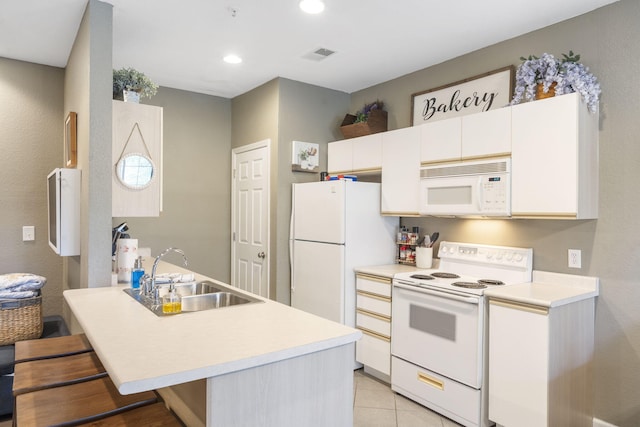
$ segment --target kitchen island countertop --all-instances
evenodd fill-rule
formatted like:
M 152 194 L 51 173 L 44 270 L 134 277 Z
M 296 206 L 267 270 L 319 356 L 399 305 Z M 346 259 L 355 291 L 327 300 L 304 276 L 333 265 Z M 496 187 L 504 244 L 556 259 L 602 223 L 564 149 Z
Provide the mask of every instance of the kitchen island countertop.
M 64 297 L 120 393 L 127 394 L 165 387 L 200 379 L 214 377 L 354 343 L 362 335 L 359 331 L 267 299 L 261 302 L 161 317 L 154 314 L 123 291 L 126 286 L 66 290 Z M 161 261 L 157 273 L 185 273 L 189 271 Z M 195 280 L 210 280 L 225 286 L 229 286 L 196 273 Z

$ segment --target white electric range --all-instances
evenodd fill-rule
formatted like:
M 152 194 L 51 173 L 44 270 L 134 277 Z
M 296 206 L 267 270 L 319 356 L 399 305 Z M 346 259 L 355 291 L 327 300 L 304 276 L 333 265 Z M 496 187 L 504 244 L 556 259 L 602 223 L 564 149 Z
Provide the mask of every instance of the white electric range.
M 486 387 L 487 346 L 486 337 L 488 311 L 483 294 L 486 288 L 531 282 L 533 249 L 442 241 L 438 253 L 440 260 L 438 268 L 398 274 L 393 278 L 392 321 L 392 389 L 466 426 L 488 426 Z

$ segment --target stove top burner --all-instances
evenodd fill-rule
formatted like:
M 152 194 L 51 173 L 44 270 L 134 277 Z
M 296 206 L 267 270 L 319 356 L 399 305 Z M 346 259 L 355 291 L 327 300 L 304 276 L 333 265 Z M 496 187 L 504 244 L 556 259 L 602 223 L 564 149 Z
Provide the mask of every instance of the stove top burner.
M 456 274 L 443 272 L 435 272 L 430 274 L 432 275 L 432 276 L 437 278 L 441 278 L 452 279 L 459 278 L 460 276 Z
M 486 285 L 476 282 L 455 282 L 451 285 L 454 286 L 472 289 L 482 289 L 487 287 Z
M 433 280 L 434 278 L 433 276 L 422 274 L 414 274 L 410 276 L 412 278 L 424 280 Z
M 502 281 L 493 279 L 481 279 L 477 281 L 479 284 L 490 285 L 504 285 L 506 284 Z

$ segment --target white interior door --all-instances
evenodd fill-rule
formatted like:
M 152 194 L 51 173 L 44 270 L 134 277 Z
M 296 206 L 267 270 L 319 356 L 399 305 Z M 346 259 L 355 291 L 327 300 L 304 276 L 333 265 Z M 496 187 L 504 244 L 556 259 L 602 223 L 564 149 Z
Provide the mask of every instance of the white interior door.
M 232 188 L 232 273 L 231 284 L 239 288 L 269 298 L 269 159 L 270 141 L 266 140 L 235 149 L 232 153 L 232 169 L 233 173 Z

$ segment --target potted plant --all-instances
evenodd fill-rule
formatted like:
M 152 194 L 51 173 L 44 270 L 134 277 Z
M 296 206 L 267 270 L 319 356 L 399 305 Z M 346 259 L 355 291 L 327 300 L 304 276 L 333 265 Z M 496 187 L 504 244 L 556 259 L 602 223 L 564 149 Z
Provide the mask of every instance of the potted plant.
M 578 62 L 581 56 L 569 51 L 568 55 L 564 54 L 561 60 L 548 53 L 543 53 L 541 57 L 531 55 L 527 58 L 521 57 L 523 63 L 517 68 L 514 95 L 510 105 L 521 103 L 523 99 L 527 101 L 568 93 L 578 92 L 587 105 L 590 111 L 595 113 L 598 107 L 600 86 L 595 76 L 589 72 L 589 68 Z
M 350 138 L 387 131 L 387 112 L 383 110 L 384 103 L 377 99 L 375 102 L 367 104 L 360 110 L 355 115 L 347 114 L 344 119 L 340 127 L 342 133 L 345 138 Z
M 158 85 L 154 84 L 146 75 L 132 68 L 124 68 L 117 70 L 113 70 L 113 99 L 123 100 L 129 102 L 138 102 L 139 98 L 150 97 L 154 96 L 157 92 Z

